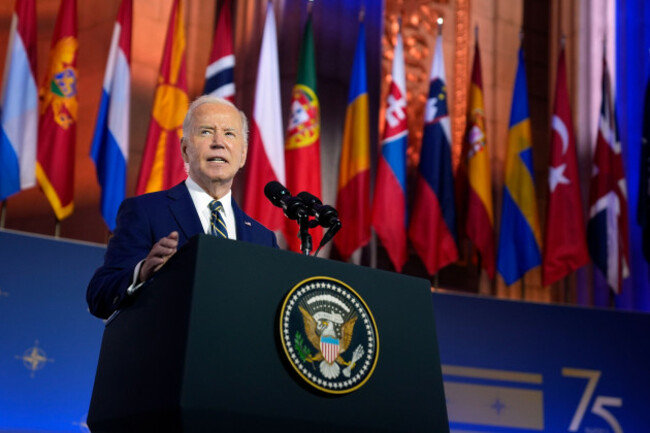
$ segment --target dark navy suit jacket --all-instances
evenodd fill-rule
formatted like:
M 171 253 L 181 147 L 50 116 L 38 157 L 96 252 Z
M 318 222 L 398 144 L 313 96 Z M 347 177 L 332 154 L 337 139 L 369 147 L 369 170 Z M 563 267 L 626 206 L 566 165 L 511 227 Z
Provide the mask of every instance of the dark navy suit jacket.
M 91 280 L 87 289 L 87 301 L 91 313 L 101 318 L 107 318 L 117 309 L 127 296 L 126 290 L 132 283 L 133 273 L 137 263 L 146 257 L 155 243 L 175 230 L 179 233 L 179 249 L 193 236 L 204 232 L 195 206 L 184 182 L 168 190 L 129 198 L 123 201 L 118 212 L 114 235 L 109 242 L 102 267 L 98 268 Z M 275 234 L 244 213 L 233 200 L 232 204 L 238 240 L 278 248 Z

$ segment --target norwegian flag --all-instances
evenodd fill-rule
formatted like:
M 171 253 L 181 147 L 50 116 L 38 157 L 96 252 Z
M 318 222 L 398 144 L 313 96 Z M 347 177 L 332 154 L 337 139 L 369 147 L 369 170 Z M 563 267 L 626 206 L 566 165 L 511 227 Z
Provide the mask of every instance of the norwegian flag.
M 392 78 L 387 96 L 385 116 L 385 124 L 380 151 L 372 212 L 372 225 L 386 250 L 395 269 L 400 272 L 407 259 L 406 218 L 406 155 L 408 130 L 407 125 L 407 108 L 404 61 L 402 36 L 400 31 L 397 36 L 397 43 L 395 49 L 392 70 Z
M 203 93 L 227 99 L 234 103 L 235 91 L 234 74 L 235 58 L 233 50 L 231 0 L 225 0 L 222 5 L 219 12 L 210 60 L 205 72 L 205 84 Z
M 331 364 L 335 361 L 338 356 L 340 347 L 339 340 L 333 337 L 322 337 L 320 343 L 320 349 L 326 361 Z
M 587 236 L 589 251 L 595 265 L 605 276 L 609 286 L 616 295 L 620 292 L 623 279 L 629 276 L 629 241 L 627 195 L 626 181 L 623 167 L 621 143 L 619 137 L 606 58 L 603 62 L 602 95 L 598 133 L 594 155 L 589 202 L 589 217 Z
M 561 48 L 558 64 L 554 113 L 552 120 L 552 137 L 550 153 L 548 182 L 549 188 L 549 202 L 547 211 L 542 270 L 543 285 L 548 285 L 555 282 L 589 262 L 589 256 L 586 244 L 582 206 L 574 131 L 566 83 L 565 48 Z

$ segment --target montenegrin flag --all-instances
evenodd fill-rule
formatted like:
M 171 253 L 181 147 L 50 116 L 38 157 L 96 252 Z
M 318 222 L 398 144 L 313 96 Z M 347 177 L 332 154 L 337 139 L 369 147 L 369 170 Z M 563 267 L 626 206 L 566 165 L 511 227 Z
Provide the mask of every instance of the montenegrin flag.
M 224 0 L 219 11 L 210 59 L 206 70 L 205 79 L 205 83 L 203 93 L 222 98 L 234 102 L 235 94 L 234 72 L 235 60 L 233 48 L 232 23 L 231 0 Z
M 523 49 L 520 48 L 511 110 L 506 157 L 505 181 L 503 188 L 503 198 L 497 262 L 497 268 L 508 286 L 522 278 L 527 271 L 541 264 L 541 235 L 535 194 L 531 130 Z
M 36 184 L 35 171 L 37 140 L 38 110 L 38 91 L 36 83 L 37 34 L 35 4 L 35 0 L 16 0 L 15 11 L 12 18 L 1 93 L 0 94 L 0 200 L 4 200 L 9 196 L 21 190 L 31 187 Z
M 316 76 L 314 43 L 311 13 L 310 13 L 305 27 L 299 61 L 297 81 L 293 89 L 290 107 L 290 116 L 285 144 L 286 186 L 293 194 L 306 191 L 320 198 L 321 194 L 320 129 L 320 107 L 316 89 Z M 298 235 L 298 225 L 294 220 L 285 219 L 285 235 L 289 249 L 300 253 L 300 241 Z M 314 247 L 318 247 L 322 237 L 322 230 L 319 226 L 311 230 Z
M 268 2 L 267 12 L 258 67 L 251 136 L 246 173 L 246 190 L 244 198 L 244 211 L 271 230 L 276 231 L 284 228 L 284 215 L 268 201 L 264 195 L 264 187 L 270 180 L 285 184 L 285 168 L 283 130 L 281 110 L 280 82 L 276 30 L 276 26 L 272 3 Z
M 180 139 L 182 135 L 182 125 L 188 106 L 185 52 L 186 42 L 184 23 L 183 0 L 175 0 L 170 18 L 164 50 L 152 110 L 152 114 L 137 182 L 136 195 L 157 191 L 169 188 L 184 180 L 187 176 L 185 171 L 180 149 Z
M 365 49 L 366 42 L 364 22 L 360 22 L 353 66 L 349 85 L 348 102 L 345 119 L 339 169 L 338 189 L 336 205 L 342 225 L 340 230 L 333 241 L 342 259 L 347 261 L 355 251 L 369 242 L 370 238 L 370 149 L 369 126 L 369 108 L 367 84 Z
M 107 225 L 111 231 L 115 228 L 117 211 L 126 194 L 127 163 L 129 146 L 130 92 L 131 85 L 130 70 L 131 29 L 132 19 L 132 0 L 122 0 L 114 30 L 105 73 L 101 101 L 91 151 L 91 157 L 96 167 L 98 180 L 102 190 L 101 199 L 101 213 Z
M 78 47 L 76 9 L 76 0 L 62 0 L 59 10 L 44 82 L 40 90 L 41 103 L 38 136 L 36 175 L 39 184 L 51 205 L 58 220 L 62 220 L 72 214 L 74 207 L 73 195 L 74 191 L 74 184 L 76 125 L 78 111 L 77 92 L 78 71 L 76 67 Z
M 407 259 L 406 202 L 406 154 L 408 137 L 406 87 L 402 36 L 400 30 L 397 35 L 397 42 L 394 53 L 391 81 L 389 85 L 385 113 L 385 122 L 379 157 L 372 212 L 372 224 L 396 271 L 400 272 Z
M 456 243 L 456 215 L 454 193 L 454 182 L 451 158 L 451 129 L 448 109 L 444 60 L 442 42 L 442 35 L 438 34 L 430 76 L 430 87 L 425 109 L 425 120 L 414 202 L 409 227 L 409 237 L 416 251 L 422 260 L 429 274 L 434 275 L 441 268 L 454 262 L 459 258 Z
M 459 229 L 463 230 L 480 253 L 482 266 L 486 271 L 490 279 L 494 278 L 496 257 L 495 250 L 493 205 L 492 200 L 492 185 L 489 150 L 487 140 L 486 126 L 482 84 L 482 72 L 478 40 L 475 45 L 475 49 L 469 93 L 469 107 L 467 125 L 467 129 L 460 161 L 456 176 L 457 200 L 459 215 Z

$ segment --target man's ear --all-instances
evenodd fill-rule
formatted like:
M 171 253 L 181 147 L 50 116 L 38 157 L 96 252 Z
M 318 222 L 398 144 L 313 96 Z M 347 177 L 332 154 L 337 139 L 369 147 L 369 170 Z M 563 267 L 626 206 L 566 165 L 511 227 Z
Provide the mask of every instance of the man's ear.
M 187 149 L 188 145 L 187 140 L 185 137 L 181 137 L 180 141 L 181 151 L 182 158 L 185 163 L 189 163 L 189 159 L 187 153 Z
M 242 168 L 245 164 L 247 159 L 248 145 L 246 144 L 242 149 L 242 158 L 241 163 L 239 168 Z

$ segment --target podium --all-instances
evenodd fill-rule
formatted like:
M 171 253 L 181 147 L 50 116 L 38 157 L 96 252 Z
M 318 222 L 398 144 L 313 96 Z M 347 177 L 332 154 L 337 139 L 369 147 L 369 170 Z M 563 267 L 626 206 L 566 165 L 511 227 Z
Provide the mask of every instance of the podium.
M 429 281 L 402 275 L 250 244 L 201 235 L 192 239 L 171 258 L 169 262 L 142 287 L 131 302 L 106 323 L 87 422 L 93 433 L 118 432 L 293 431 L 372 432 L 410 431 L 449 432 Z M 280 321 L 287 295 L 301 282 L 314 277 L 328 278 L 348 285 L 363 300 L 375 322 L 378 343 L 372 373 L 361 386 L 348 393 L 329 393 L 310 385 L 292 363 L 283 346 Z

